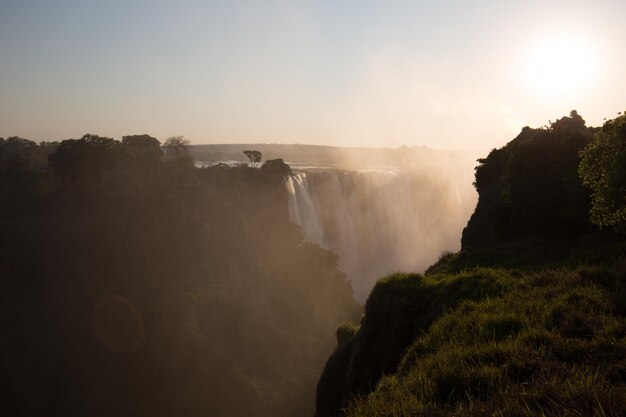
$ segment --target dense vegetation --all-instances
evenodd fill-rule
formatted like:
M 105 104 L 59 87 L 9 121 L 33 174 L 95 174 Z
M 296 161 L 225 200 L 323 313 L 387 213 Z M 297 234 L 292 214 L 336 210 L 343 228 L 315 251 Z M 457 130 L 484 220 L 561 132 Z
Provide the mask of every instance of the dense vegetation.
M 381 280 L 370 294 L 360 326 L 346 325 L 337 330 L 338 345 L 318 383 L 317 416 L 620 416 L 626 414 L 626 238 L 610 229 L 597 230 L 597 226 L 619 225 L 620 210 L 626 203 L 622 158 L 626 136 L 621 128 L 625 116 L 606 123 L 602 129 L 587 128 L 579 115 L 574 112 L 542 129 L 524 128 L 517 138 L 478 162 L 475 185 L 479 193 L 479 204 L 464 233 L 462 252 L 446 254 L 424 274 L 397 274 Z M 598 221 L 590 207 L 612 213 L 616 222 Z M 612 175 L 592 175 L 599 167 Z M 596 198 L 599 192 L 613 199 Z
M 546 128 L 533 129 L 526 126 L 518 136 L 502 148 L 492 150 L 486 158 L 480 159 L 475 175 L 475 186 L 479 194 L 478 205 L 463 234 L 462 246 L 466 248 L 500 242 L 517 236 L 533 234 L 565 237 L 587 233 L 592 229 L 589 219 L 589 191 L 584 188 L 578 173 L 580 161 L 579 152 L 592 141 L 594 129 L 586 127 L 583 119 L 574 110 L 569 117 L 563 117 Z
M 88 134 L 81 139 L 39 144 L 19 138 L 0 139 L 0 310 L 3 388 L 0 415 L 134 416 L 276 416 L 313 414 L 314 384 L 333 345 L 333 331 L 339 323 L 358 317 L 359 309 L 332 253 L 304 242 L 300 230 L 289 223 L 284 177 L 290 168 L 276 160 L 259 169 L 219 166 L 209 169 L 194 169 L 183 147 L 164 161 L 158 141 L 146 135 L 126 137 L 120 141 Z
M 480 201 L 463 234 L 461 253 L 447 253 L 424 274 L 396 274 L 380 280 L 368 298 L 360 325 L 352 324 L 360 312 L 332 253 L 303 241 L 301 230 L 289 223 L 284 178 L 290 168 L 278 160 L 267 161 L 260 169 L 217 165 L 209 169 L 194 169 L 183 138 L 169 142 L 165 159 L 159 142 L 147 135 L 125 136 L 121 142 L 89 134 L 78 140 L 37 144 L 21 138 L 0 139 L 0 323 L 3 327 L 1 415 L 153 415 L 278 416 L 310 414 L 313 407 L 313 386 L 332 347 L 334 329 L 338 344 L 318 382 L 317 416 L 620 416 L 626 414 L 626 243 L 623 231 L 626 202 L 626 115 L 608 121 L 600 128 L 589 128 L 576 111 L 541 129 L 525 128 L 512 142 L 481 159 L 474 178 Z
M 598 132 L 595 141 L 583 151 L 580 171 L 584 184 L 593 190 L 591 218 L 592 222 L 600 226 L 614 226 L 618 231 L 626 232 L 626 114 L 613 120 L 607 121 Z

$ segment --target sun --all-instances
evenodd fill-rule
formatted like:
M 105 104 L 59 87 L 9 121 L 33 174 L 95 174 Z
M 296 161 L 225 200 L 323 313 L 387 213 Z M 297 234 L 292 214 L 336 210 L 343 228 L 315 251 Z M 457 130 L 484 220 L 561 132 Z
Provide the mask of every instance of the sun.
M 590 87 L 593 81 L 595 73 L 595 62 L 593 49 L 587 40 L 571 36 L 562 35 L 540 40 L 531 50 L 527 57 L 525 73 L 527 87 L 531 93 L 543 98 L 556 98 L 572 96 Z

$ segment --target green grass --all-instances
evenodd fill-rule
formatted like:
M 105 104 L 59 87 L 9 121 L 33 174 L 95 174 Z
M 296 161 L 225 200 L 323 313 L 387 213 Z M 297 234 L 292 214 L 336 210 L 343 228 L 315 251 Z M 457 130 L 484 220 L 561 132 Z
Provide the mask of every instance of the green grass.
M 516 239 L 494 245 L 466 250 L 458 253 L 447 252 L 442 254 L 439 260 L 426 270 L 426 275 L 454 274 L 464 270 L 480 267 L 493 267 L 511 269 L 517 269 L 536 272 L 547 268 L 570 267 L 576 267 L 582 264 L 589 264 L 593 265 L 612 263 L 616 259 L 626 259 L 626 240 L 621 236 L 608 233 L 595 233 L 590 235 L 574 238 L 556 239 L 552 237 L 528 237 Z
M 416 274 L 394 274 L 379 281 L 368 298 L 365 308 L 365 314 L 360 327 L 342 326 L 337 331 L 338 347 L 328 361 L 318 384 L 317 395 L 317 411 L 319 416 L 332 415 L 334 411 L 347 405 L 347 399 L 355 395 L 365 395 L 373 390 L 378 382 L 384 375 L 392 373 L 397 369 L 407 348 L 444 313 L 455 308 L 465 300 L 479 300 L 502 296 L 509 291 L 514 280 L 506 271 L 489 268 L 481 268 L 450 276 L 426 277 Z
M 344 411 L 350 416 L 626 416 L 626 369 L 625 272 L 623 260 L 598 266 L 577 265 L 567 262 L 530 271 L 500 268 L 463 268 L 454 273 L 438 272 L 431 277 L 421 278 L 420 285 L 446 288 L 439 295 L 438 302 L 448 306 L 433 315 L 432 322 L 411 344 L 406 350 L 396 371 L 383 377 L 372 392 L 352 400 Z M 410 285 L 396 276 L 383 281 L 378 285 L 387 286 L 396 279 L 396 285 Z M 458 262 L 458 255 L 448 255 L 444 262 Z M 380 314 L 381 306 L 373 313 Z

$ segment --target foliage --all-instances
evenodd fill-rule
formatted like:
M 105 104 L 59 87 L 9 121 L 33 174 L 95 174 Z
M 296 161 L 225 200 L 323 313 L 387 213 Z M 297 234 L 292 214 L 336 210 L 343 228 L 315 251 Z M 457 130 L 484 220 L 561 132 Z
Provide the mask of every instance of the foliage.
M 174 152 L 174 158 L 178 159 L 188 153 L 191 142 L 182 136 L 172 136 L 164 141 L 163 147 L 169 152 Z
M 114 172 L 132 168 L 142 170 L 154 169 L 161 162 L 162 152 L 159 141 L 148 135 L 140 135 L 124 136 L 121 142 L 107 137 L 101 137 L 90 133 L 77 140 L 71 139 L 62 141 L 48 157 L 48 162 L 51 169 L 65 179 L 69 179 L 80 182 L 86 182 L 101 179 L 103 175 Z
M 513 237 L 526 235 L 575 236 L 591 230 L 588 214 L 590 205 L 589 196 L 578 175 L 579 153 L 592 139 L 593 129 L 585 127 L 585 121 L 573 110 L 568 117 L 564 117 L 554 122 L 548 128 L 532 129 L 526 126 L 517 137 L 502 148 L 492 150 L 487 158 L 479 160 L 475 175 L 475 185 L 480 197 L 477 208 L 463 234 L 462 242 L 463 248 L 490 244 Z
M 39 145 L 29 140 L 17 137 L 11 137 L 5 140 L 0 138 L 0 217 L 11 218 L 32 214 L 42 209 L 42 205 L 48 192 L 47 163 L 48 156 L 54 149 L 56 145 L 45 143 Z
M 594 141 L 581 152 L 582 157 L 579 171 L 584 183 L 592 192 L 591 221 L 600 226 L 613 226 L 621 232 L 626 232 L 626 114 L 608 121 L 596 132 Z
M 28 168 L 41 167 L 43 161 L 41 161 L 39 149 L 36 143 L 32 141 L 18 137 L 10 137 L 7 139 L 0 138 L 0 166 L 3 169 L 15 169 L 13 170 Z
M 134 135 L 124 136 L 122 139 L 122 145 L 130 160 L 136 167 L 145 168 L 158 164 L 161 160 L 163 154 L 160 143 L 157 139 L 145 134 L 143 135 Z
M 86 134 L 79 140 L 71 139 L 62 141 L 54 153 L 50 155 L 48 160 L 50 168 L 62 177 L 77 180 L 95 180 L 100 179 L 105 172 L 115 170 L 121 163 L 122 147 L 120 142 L 108 137 L 102 137 L 92 134 Z
M 249 416 L 301 415 L 312 412 L 315 382 L 333 343 L 333 331 L 341 322 L 354 320 L 360 314 L 344 275 L 338 270 L 336 256 L 316 245 L 304 243 L 300 230 L 288 222 L 287 196 L 282 175 L 245 167 L 197 169 L 174 160 L 161 162 L 156 139 L 146 136 L 126 136 L 122 142 L 89 134 L 80 139 L 64 141 L 57 145 L 38 145 L 22 140 L 0 141 L 0 325 L 5 329 L 1 370 L 5 381 L 0 415 L 174 415 L 191 416 L 210 415 Z M 50 169 L 38 167 L 36 162 L 51 152 Z
M 261 172 L 272 173 L 282 176 L 286 176 L 292 173 L 292 169 L 281 159 L 274 159 L 268 160 L 261 166 Z
M 357 326 L 352 323 L 344 323 L 338 327 L 336 331 L 337 343 L 339 348 L 351 342 L 356 334 L 358 330 L 358 326 Z
M 255 166 L 259 165 L 262 160 L 262 154 L 260 151 L 252 150 L 244 150 L 243 152 L 250 161 L 251 165 Z

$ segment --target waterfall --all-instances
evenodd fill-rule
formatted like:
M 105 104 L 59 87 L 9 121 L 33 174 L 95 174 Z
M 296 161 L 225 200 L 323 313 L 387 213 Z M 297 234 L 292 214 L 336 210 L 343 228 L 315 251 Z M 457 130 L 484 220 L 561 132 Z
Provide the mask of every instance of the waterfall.
M 325 240 L 318 209 L 310 189 L 306 172 L 302 172 L 288 177 L 287 182 L 287 187 L 289 194 L 289 212 L 290 222 L 301 226 L 305 237 L 308 241 L 313 242 L 325 247 Z
M 305 239 L 335 252 L 339 257 L 339 265 L 352 283 L 357 301 L 364 302 L 377 279 L 394 272 L 421 272 L 436 260 L 444 250 L 459 250 L 461 233 L 474 207 L 476 193 L 466 191 L 472 184 L 462 184 L 454 177 L 437 174 L 378 170 L 358 172 L 354 171 L 329 170 L 321 171 L 298 172 L 287 178 L 286 185 L 289 195 L 289 221 L 302 227 Z

